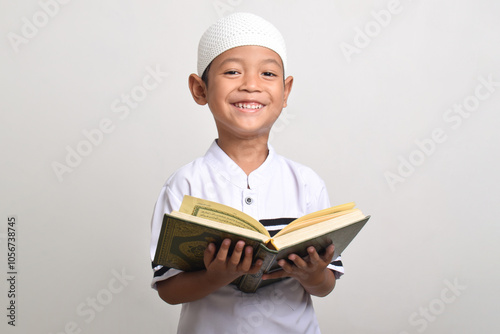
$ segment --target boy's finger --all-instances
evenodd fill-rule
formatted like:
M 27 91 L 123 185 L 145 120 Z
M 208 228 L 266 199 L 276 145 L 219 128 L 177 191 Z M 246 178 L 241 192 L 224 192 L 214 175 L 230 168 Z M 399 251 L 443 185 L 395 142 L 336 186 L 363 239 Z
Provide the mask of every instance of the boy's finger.
M 318 264 L 321 260 L 321 259 L 315 248 L 313 246 L 309 246 L 311 247 L 308 247 L 307 251 L 309 255 L 310 262 L 313 264 Z
M 244 245 L 245 245 L 243 241 L 238 241 L 235 245 L 233 252 L 229 260 L 230 264 L 235 267 L 239 264 L 241 259 L 244 247 Z
M 323 256 L 321 256 L 324 262 L 329 263 L 331 263 L 333 260 L 334 250 L 335 248 L 333 244 L 331 244 L 331 245 L 327 247 Z
M 248 271 L 249 274 L 255 274 L 259 272 L 262 266 L 263 262 L 261 259 L 258 259 L 254 264 Z
M 290 264 L 285 260 L 280 260 L 278 263 L 281 267 L 283 271 L 284 271 L 288 274 L 292 274 L 293 270 L 293 266 Z
M 204 252 L 204 262 L 206 269 L 212 261 L 214 257 L 215 253 L 215 245 L 212 243 L 210 243 L 207 247 Z
M 289 277 L 289 275 L 283 270 L 279 270 L 268 274 L 264 274 L 262 277 L 263 280 L 280 278 L 285 277 Z
M 253 255 L 253 249 L 251 246 L 247 246 L 244 250 L 244 257 L 242 262 L 241 263 L 240 269 L 245 272 L 249 271 L 252 265 Z
M 292 254 L 288 257 L 295 265 L 296 266 L 301 269 L 306 269 L 307 267 L 307 262 L 305 261 L 299 256 L 295 254 Z
M 226 260 L 230 245 L 231 245 L 231 240 L 229 239 L 224 239 L 217 254 L 216 258 L 220 261 L 225 262 Z

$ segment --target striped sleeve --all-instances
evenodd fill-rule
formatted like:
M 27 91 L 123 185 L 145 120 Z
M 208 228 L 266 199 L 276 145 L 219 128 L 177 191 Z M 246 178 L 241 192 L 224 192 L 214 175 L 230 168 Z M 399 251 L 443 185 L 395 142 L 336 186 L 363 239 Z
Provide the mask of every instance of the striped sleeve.
M 162 189 L 159 197 L 155 205 L 151 223 L 151 245 L 150 243 L 151 260 L 154 259 L 155 254 L 164 214 L 180 207 L 181 200 L 174 195 L 170 189 L 167 182 Z M 151 283 L 151 288 L 156 289 L 156 283 L 169 278 L 181 272 L 180 270 L 161 266 L 152 262 L 153 274 L 153 279 Z
M 334 274 L 336 279 L 340 279 L 340 278 L 344 273 L 344 268 L 341 260 L 341 256 L 340 255 L 330 263 L 327 267 L 328 269 L 332 270 Z
M 156 286 L 157 282 L 165 280 L 178 274 L 182 272 L 182 271 L 177 269 L 166 267 L 152 263 L 153 271 L 154 271 L 153 275 L 153 279 L 151 283 L 151 287 L 156 290 L 157 288 Z

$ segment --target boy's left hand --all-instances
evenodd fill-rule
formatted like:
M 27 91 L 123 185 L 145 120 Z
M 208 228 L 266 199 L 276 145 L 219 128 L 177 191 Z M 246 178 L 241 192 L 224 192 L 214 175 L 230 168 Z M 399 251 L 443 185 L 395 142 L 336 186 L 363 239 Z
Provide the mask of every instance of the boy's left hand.
M 309 256 L 302 258 L 296 254 L 289 254 L 288 259 L 294 263 L 292 264 L 283 259 L 278 262 L 282 269 L 269 274 L 263 274 L 263 280 L 286 277 L 292 277 L 298 280 L 305 289 L 312 294 L 318 295 L 317 291 L 326 291 L 327 295 L 333 288 L 335 284 L 335 278 L 332 272 L 326 267 L 332 262 L 334 251 L 334 245 L 330 245 L 326 249 L 324 254 L 320 256 L 312 245 L 307 250 Z M 319 293 L 320 295 L 324 295 L 323 293 Z

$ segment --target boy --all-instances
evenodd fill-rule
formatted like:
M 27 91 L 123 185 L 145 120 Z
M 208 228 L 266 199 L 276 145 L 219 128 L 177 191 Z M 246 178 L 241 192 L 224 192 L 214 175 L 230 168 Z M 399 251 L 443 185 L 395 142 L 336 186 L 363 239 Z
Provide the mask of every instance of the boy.
M 277 155 L 267 143 L 272 126 L 286 105 L 293 81 L 292 76 L 286 77 L 286 52 L 283 38 L 274 26 L 256 15 L 245 13 L 235 13 L 218 21 L 205 32 L 200 41 L 198 52 L 198 75 L 192 73 L 189 78 L 189 88 L 196 103 L 209 106 L 216 124 L 219 137 L 212 144 L 204 157 L 199 158 L 175 172 L 164 185 L 155 207 L 152 222 L 151 256 L 154 257 L 163 214 L 179 208 L 184 194 L 200 197 L 234 207 L 260 220 L 273 235 L 293 219 L 330 206 L 324 183 L 311 169 Z M 262 261 L 252 262 L 252 249 L 240 241 L 233 245 L 225 239 L 218 249 L 210 243 L 204 253 L 205 270 L 188 272 L 152 265 L 155 271 L 153 283 L 161 298 L 170 304 L 182 304 L 178 333 L 302 333 L 320 333 L 310 295 L 325 296 L 334 288 L 336 279 L 344 272 L 340 259 L 331 263 L 334 250 L 333 244 L 320 256 L 313 247 L 308 248 L 309 257 L 301 258 L 294 254 L 289 256 L 290 263 L 283 260 L 279 263 L 282 270 L 263 276 L 264 279 L 287 277 L 291 278 L 261 288 L 254 294 L 243 293 L 229 283 L 243 274 L 258 272 Z M 228 256 L 231 246 L 235 250 Z

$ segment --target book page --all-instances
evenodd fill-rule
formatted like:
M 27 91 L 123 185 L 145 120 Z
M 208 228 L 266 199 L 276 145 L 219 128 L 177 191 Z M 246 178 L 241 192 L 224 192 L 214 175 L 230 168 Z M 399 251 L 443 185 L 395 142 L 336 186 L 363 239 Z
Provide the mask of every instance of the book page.
M 154 259 L 154 263 L 186 271 L 200 270 L 205 268 L 204 261 L 204 251 L 209 243 L 213 243 L 219 246 L 224 239 L 230 239 L 232 244 L 231 250 L 237 241 L 241 240 L 245 242 L 246 246 L 251 246 L 256 251 L 260 248 L 262 244 L 268 241 L 268 237 L 260 233 L 255 231 L 194 216 L 174 210 L 170 215 L 165 213 Z
M 343 204 L 335 206 L 321 210 L 314 212 L 308 214 L 297 219 L 292 222 L 291 223 L 291 224 L 303 221 L 322 216 L 328 215 L 333 213 L 352 209 L 356 206 L 354 202 L 350 202 L 350 203 Z
M 179 211 L 194 216 L 199 217 L 226 224 L 255 231 L 270 237 L 269 233 L 261 223 L 248 215 L 238 210 L 228 206 L 218 203 L 186 195 L 185 195 Z
M 280 250 L 294 245 L 298 245 L 305 242 L 314 243 L 315 238 L 322 236 L 333 236 L 338 233 L 343 234 L 342 230 L 350 230 L 352 228 L 357 231 L 362 227 L 354 228 L 353 225 L 359 225 L 356 223 L 365 222 L 370 217 L 364 215 L 360 210 L 356 209 L 349 213 L 315 224 L 310 225 L 302 229 L 298 229 L 294 231 L 278 237 L 274 236 L 272 243 L 276 249 Z M 343 240 L 344 236 L 339 240 L 331 239 L 335 245 L 336 252 L 341 249 L 339 242 L 346 245 L 350 239 Z M 353 238 L 355 234 L 351 236 Z
M 328 219 L 335 217 L 334 214 L 341 213 L 336 216 L 351 212 L 355 205 L 354 201 L 346 204 L 339 205 L 325 209 L 310 213 L 306 215 L 294 220 L 275 235 L 275 237 L 310 225 L 315 224 Z
M 345 210 L 324 215 L 313 217 L 306 220 L 302 220 L 298 219 L 292 222 L 275 235 L 274 238 L 291 232 L 300 229 L 329 220 L 333 218 L 339 217 L 353 212 L 359 211 L 359 209 L 348 209 L 350 210 Z

